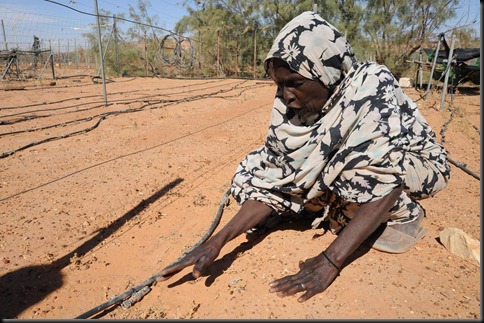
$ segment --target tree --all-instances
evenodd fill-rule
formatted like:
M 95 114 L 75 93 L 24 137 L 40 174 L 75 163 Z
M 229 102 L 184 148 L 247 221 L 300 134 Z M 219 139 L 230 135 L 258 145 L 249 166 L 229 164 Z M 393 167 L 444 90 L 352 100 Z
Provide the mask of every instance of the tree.
M 259 5 L 256 0 L 209 0 L 200 5 L 195 1 L 186 1 L 184 4 L 189 14 L 181 19 L 176 25 L 175 30 L 180 33 L 184 33 L 197 41 L 198 59 L 204 63 L 204 69 L 203 74 L 216 74 L 233 75 L 238 74 L 237 65 L 243 73 L 247 73 L 248 65 L 253 59 L 253 43 L 254 37 L 258 36 L 258 42 L 264 43 L 264 36 L 260 36 L 260 30 L 256 28 L 261 25 L 258 11 Z M 193 7 L 189 3 L 196 3 Z
M 446 21 L 454 17 L 460 0 L 264 0 L 183 0 L 188 13 L 175 25 L 175 30 L 178 35 L 173 35 L 172 43 L 177 42 L 176 37 L 187 37 L 195 49 L 199 74 L 210 76 L 217 75 L 233 76 L 238 75 L 253 75 L 255 68 L 257 76 L 264 76 L 262 63 L 274 39 L 282 27 L 290 20 L 304 11 L 313 10 L 313 6 L 316 1 L 318 13 L 347 37 L 359 60 L 373 59 L 389 67 L 397 77 L 411 67 L 410 57 L 423 46 L 436 39 Z M 156 26 L 157 17 L 147 15 L 151 4 L 149 0 L 137 0 L 137 7 L 129 6 L 129 16 L 135 23 L 127 30 L 127 38 L 120 49 L 124 70 L 130 69 L 129 74 L 147 75 L 147 70 L 157 64 L 162 68 L 159 58 L 162 30 Z M 460 28 L 453 31 L 460 34 L 461 44 L 475 42 L 476 34 L 467 34 L 465 29 Z M 106 17 L 101 17 L 101 23 L 111 25 L 108 12 L 102 12 Z M 97 48 L 96 37 L 94 32 L 89 38 L 94 48 Z M 111 29 L 104 27 L 104 44 Z M 108 67 L 113 64 L 111 56 L 107 56 Z M 184 72 L 179 67 L 175 66 L 177 73 Z
M 456 38 L 459 42 L 459 47 L 464 48 L 479 48 L 480 46 L 480 40 L 476 30 L 472 28 L 459 28 L 452 31 Z
M 129 4 L 129 17 L 136 23 L 128 29 L 127 33 L 134 45 L 137 45 L 140 51 L 138 59 L 142 61 L 144 75 L 148 76 L 148 71 L 154 68 L 158 50 L 159 50 L 160 40 L 156 34 L 161 30 L 153 28 L 157 25 L 157 15 L 150 16 L 147 9 L 151 7 L 151 4 L 149 0 L 138 0 L 136 8 Z
M 99 9 L 99 21 L 101 32 L 101 38 L 104 39 L 108 36 L 112 29 L 112 22 L 110 18 L 112 15 L 110 11 L 102 10 L 104 9 Z M 87 38 L 91 48 L 92 48 L 95 53 L 99 53 L 98 39 L 98 35 L 96 30 L 97 26 L 93 25 L 93 32 L 83 34 L 83 36 Z
M 109 38 L 113 30 L 113 23 L 111 18 L 112 16 L 111 12 L 99 8 L 99 22 L 101 33 L 101 41 L 103 48 L 105 58 L 108 57 L 107 52 L 109 51 L 107 47 Z M 88 40 L 91 50 L 97 62 L 99 58 L 99 44 L 98 39 L 97 26 L 93 25 L 93 32 L 82 34 Z M 104 68 L 109 69 L 109 64 L 106 64 Z M 114 66 L 112 63 L 110 67 Z
M 152 16 L 149 15 L 147 9 L 151 8 L 151 2 L 148 0 L 138 0 L 136 8 L 129 4 L 129 18 L 137 23 L 133 25 L 128 29 L 128 34 L 132 40 L 144 41 L 145 35 L 149 35 L 153 39 L 158 39 L 156 32 L 158 32 L 152 27 L 157 25 L 158 18 L 156 15 Z
M 362 36 L 362 29 L 361 27 L 364 16 L 363 9 L 361 5 L 362 1 L 356 0 L 337 0 L 332 8 L 332 14 L 337 17 L 335 24 L 338 30 L 345 35 L 352 47 L 358 57 L 362 57 L 364 52 L 367 47 L 367 43 Z
M 404 71 L 409 68 L 409 63 L 406 62 L 410 57 L 414 53 L 425 43 L 435 36 L 435 31 L 446 21 L 455 16 L 455 10 L 460 0 L 368 0 L 366 4 L 363 28 L 369 39 L 374 49 L 376 61 L 387 66 L 398 76 Z

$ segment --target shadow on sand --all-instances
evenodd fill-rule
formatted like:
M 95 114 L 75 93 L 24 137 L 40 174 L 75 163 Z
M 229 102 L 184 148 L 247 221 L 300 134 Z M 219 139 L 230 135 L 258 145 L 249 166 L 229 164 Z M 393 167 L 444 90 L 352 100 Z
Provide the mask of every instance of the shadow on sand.
M 75 255 L 81 257 L 91 250 L 122 227 L 125 223 L 136 216 L 154 202 L 162 197 L 184 180 L 179 178 L 165 186 L 146 199 L 142 200 L 139 204 L 108 226 L 99 229 L 95 235 L 78 247 L 62 257 L 48 264 L 24 267 L 12 272 L 10 272 L 0 277 L 0 293 L 2 300 L 0 303 L 0 318 L 5 319 L 14 319 L 26 309 L 34 305 L 59 288 L 63 285 L 63 277 L 61 270 L 70 264 L 70 259 Z M 46 309 L 43 311 L 48 311 L 51 309 Z
M 279 224 L 273 228 L 254 236 L 247 235 L 248 240 L 242 243 L 221 258 L 215 261 L 211 267 L 199 278 L 206 277 L 205 284 L 208 287 L 230 267 L 237 258 L 239 254 L 243 253 L 251 249 L 266 238 L 271 232 L 283 230 L 288 230 L 303 231 L 312 229 L 311 224 L 313 220 L 311 217 L 307 219 L 303 219 L 293 220 Z M 383 232 L 387 224 L 383 224 L 368 238 L 347 258 L 342 267 L 343 268 L 366 254 L 371 248 L 373 244 Z M 167 286 L 168 288 L 172 288 L 190 281 L 196 280 L 190 272 Z M 323 225 L 324 233 L 314 235 L 313 239 L 328 232 L 328 227 Z M 302 259 L 307 255 L 301 255 Z M 322 247 L 321 252 L 324 250 Z

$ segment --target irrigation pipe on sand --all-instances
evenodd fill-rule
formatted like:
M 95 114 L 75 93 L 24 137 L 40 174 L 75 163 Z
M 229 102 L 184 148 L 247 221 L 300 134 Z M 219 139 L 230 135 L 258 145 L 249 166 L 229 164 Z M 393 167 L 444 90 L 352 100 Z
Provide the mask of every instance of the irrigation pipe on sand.
M 77 319 L 86 319 L 104 310 L 113 305 L 123 302 L 123 305 L 126 309 L 139 300 L 151 290 L 150 286 L 162 275 L 159 274 L 155 274 L 144 282 L 131 288 L 122 294 L 74 318 Z M 170 265 L 172 266 L 178 263 L 191 251 L 206 241 L 213 233 L 218 225 L 225 206 L 228 205 L 230 192 L 230 186 L 226 191 L 222 199 L 215 217 L 210 227 L 200 240 Z

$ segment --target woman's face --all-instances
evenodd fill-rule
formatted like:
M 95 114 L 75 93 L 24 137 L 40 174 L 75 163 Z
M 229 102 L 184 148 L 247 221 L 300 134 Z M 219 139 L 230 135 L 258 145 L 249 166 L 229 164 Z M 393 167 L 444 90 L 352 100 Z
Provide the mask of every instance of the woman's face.
M 272 58 L 269 63 L 268 69 L 268 73 L 278 87 L 276 96 L 282 99 L 283 103 L 301 117 L 307 118 L 312 115 L 319 113 L 331 94 L 329 90 L 318 80 L 307 79 L 298 73 L 291 70 L 286 62 L 279 58 Z

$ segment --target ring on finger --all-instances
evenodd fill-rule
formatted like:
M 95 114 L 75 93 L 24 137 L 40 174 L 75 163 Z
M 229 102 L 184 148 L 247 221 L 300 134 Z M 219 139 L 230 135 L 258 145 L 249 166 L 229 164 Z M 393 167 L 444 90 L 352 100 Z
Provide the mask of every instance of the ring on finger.
M 304 283 L 300 283 L 300 285 L 304 291 L 306 288 L 306 287 Z

